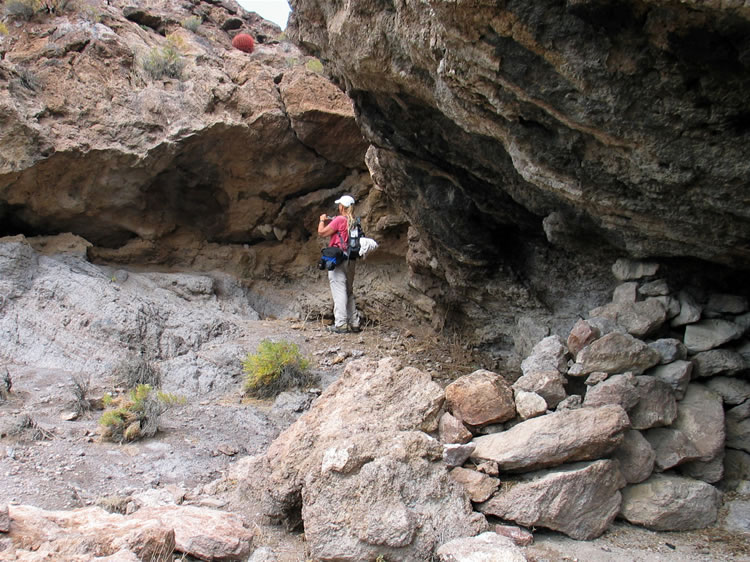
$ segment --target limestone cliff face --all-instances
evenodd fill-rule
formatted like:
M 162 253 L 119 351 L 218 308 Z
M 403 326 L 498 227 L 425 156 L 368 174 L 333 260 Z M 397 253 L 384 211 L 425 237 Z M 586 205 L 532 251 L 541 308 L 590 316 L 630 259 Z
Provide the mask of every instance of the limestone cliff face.
M 358 119 L 371 145 L 366 161 L 377 184 L 399 203 L 418 232 L 420 250 L 410 256 L 415 284 L 422 284 L 426 295 L 439 292 L 438 284 L 459 288 L 458 305 L 485 318 L 503 315 L 503 299 L 518 309 L 544 307 L 567 290 L 549 286 L 569 283 L 581 294 L 597 288 L 579 279 L 591 276 L 586 265 L 592 253 L 608 249 L 616 255 L 697 259 L 746 270 L 750 265 L 750 8 L 741 2 L 561 1 L 353 1 L 292 0 L 291 37 L 322 60 L 354 101 Z
M 321 204 L 331 202 L 341 186 L 356 191 L 371 186 L 363 161 L 366 145 L 356 125 L 350 100 L 314 68 L 320 64 L 284 39 L 279 28 L 232 2 L 102 1 L 79 4 L 56 14 L 36 14 L 29 22 L 6 17 L 7 32 L 0 38 L 0 234 L 48 234 L 70 231 L 94 243 L 93 256 L 127 262 L 192 263 L 202 251 L 210 267 L 223 267 L 218 261 L 244 261 L 251 270 L 255 257 L 246 248 L 265 241 L 294 240 L 297 246 L 304 246 Z M 242 31 L 255 37 L 256 49 L 251 55 L 231 47 L 231 39 Z M 217 256 L 217 247 L 232 249 Z

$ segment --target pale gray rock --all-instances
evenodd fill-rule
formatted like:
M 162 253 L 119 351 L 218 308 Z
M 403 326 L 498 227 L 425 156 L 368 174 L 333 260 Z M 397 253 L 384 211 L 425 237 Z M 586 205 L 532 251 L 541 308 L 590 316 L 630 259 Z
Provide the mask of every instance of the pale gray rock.
M 548 370 L 530 371 L 522 376 L 513 383 L 513 387 L 514 391 L 522 391 L 536 393 L 544 399 L 548 408 L 553 408 L 567 396 L 564 386 L 565 379 L 557 369 L 546 369 Z
M 608 405 L 596 408 L 584 408 L 559 412 L 524 421 L 504 432 L 475 438 L 476 449 L 472 455 L 472 459 L 496 461 L 501 471 L 530 470 L 558 465 L 563 463 L 600 458 L 613 450 L 621 443 L 625 429 L 629 426 L 628 416 L 620 406 Z
M 721 493 L 709 484 L 688 478 L 672 475 L 655 474 L 645 482 L 629 486 L 622 491 L 622 506 L 620 515 L 629 522 L 658 531 L 678 531 L 707 528 L 716 521 L 721 503 Z
M 326 388 L 307 413 L 281 434 L 240 481 L 239 486 L 248 486 L 260 491 L 263 513 L 275 520 L 294 525 L 301 514 L 311 557 L 322 559 L 372 559 L 381 554 L 387 559 L 428 559 L 442 540 L 473 535 L 487 528 L 484 518 L 474 513 L 462 487 L 449 476 L 442 461 L 443 445 L 425 433 L 436 431 L 444 397 L 441 387 L 427 374 L 389 359 L 379 361 L 355 360 L 348 363 L 339 379 Z
M 745 335 L 747 334 L 750 329 L 750 312 L 733 317 L 733 322 L 738 325 Z
M 682 474 L 698 480 L 713 484 L 719 482 L 724 477 L 724 459 L 725 455 L 723 450 L 712 461 L 693 461 L 684 463 L 678 466 L 678 471 Z
M 517 354 L 521 357 L 525 357 L 529 355 L 536 344 L 544 338 L 548 336 L 550 331 L 548 326 L 541 324 L 534 319 L 527 316 L 520 316 L 516 324 L 517 330 L 513 335 L 514 347 Z
M 575 394 L 570 396 L 569 396 L 564 400 L 560 402 L 557 406 L 556 411 L 560 411 L 577 409 L 582 407 L 582 399 L 580 395 Z
M 16 297 L 7 301 L 0 316 L 0 355 L 10 361 L 25 365 L 33 357 L 35 367 L 89 373 L 96 377 L 108 375 L 137 358 L 151 363 L 162 372 L 162 389 L 187 396 L 225 390 L 236 382 L 231 376 L 248 352 L 246 340 L 242 341 L 242 327 L 248 320 L 256 320 L 260 317 L 248 304 L 247 291 L 224 275 L 159 274 L 157 283 L 151 274 L 131 272 L 123 283 L 113 282 L 111 270 L 91 263 L 79 253 L 44 255 L 31 250 L 30 241 L 21 239 L 10 244 L 17 267 L 23 268 L 31 285 Z M 174 279 L 177 287 L 193 287 L 203 296 L 188 299 L 170 288 L 170 279 Z M 225 287 L 221 295 L 200 293 L 219 282 Z M 0 242 L 0 252 L 9 245 Z
M 750 399 L 750 382 L 740 378 L 720 376 L 717 376 L 710 379 L 706 382 L 706 387 L 721 396 L 725 404 L 732 405 L 738 405 L 746 400 Z
M 655 453 L 655 460 L 654 465 L 657 472 L 662 472 L 679 464 L 700 458 L 701 454 L 695 446 L 690 440 L 682 431 L 671 428 L 655 428 L 645 431 L 644 435 L 650 444 Z
M 612 271 L 615 277 L 620 281 L 637 280 L 647 277 L 653 276 L 658 272 L 659 264 L 651 262 L 646 262 L 621 258 L 612 266 Z
M 694 383 L 689 385 L 685 397 L 679 402 L 677 416 L 671 427 L 684 433 L 696 447 L 700 454 L 699 461 L 711 461 L 719 455 L 725 446 L 725 416 L 721 397 L 701 384 Z
M 0 504 L 0 533 L 8 533 L 10 530 L 10 521 L 8 505 L 6 504 Z
M 638 282 L 627 282 L 619 285 L 614 289 L 613 293 L 612 302 L 622 304 L 629 303 L 631 304 L 636 302 L 638 295 Z
M 736 315 L 744 313 L 748 310 L 748 299 L 743 296 L 727 294 L 719 294 L 715 293 L 710 295 L 705 308 L 706 311 L 723 314 L 732 314 Z
M 579 318 L 574 325 L 567 339 L 567 347 L 573 358 L 576 358 L 577 354 L 587 345 L 602 335 L 599 328 L 591 325 L 588 321 Z
M 538 371 L 556 370 L 564 374 L 567 367 L 567 355 L 568 351 L 566 346 L 562 339 L 557 335 L 553 335 L 545 338 L 536 344 L 532 350 L 531 354 L 522 362 L 521 367 L 524 375 Z
M 599 460 L 589 463 L 577 463 L 556 468 L 523 475 L 514 485 L 500 491 L 488 501 L 476 507 L 482 513 L 499 517 L 527 527 L 544 527 L 558 531 L 578 540 L 590 540 L 602 534 L 616 516 L 620 509 L 621 498 L 619 490 L 626 485 L 617 462 L 610 460 Z M 552 503 L 549 498 L 555 498 Z
M 512 539 L 493 532 L 486 532 L 476 536 L 454 539 L 440 546 L 437 551 L 437 557 L 440 562 L 525 562 L 527 559 L 522 550 L 516 545 Z
M 23 235 L 0 238 L 0 297 L 7 299 L 13 299 L 20 296 L 31 288 L 33 278 L 36 274 L 38 262 L 38 255 L 27 242 Z
M 458 419 L 470 426 L 479 426 L 506 421 L 514 417 L 516 413 L 512 390 L 509 384 L 502 376 L 487 370 L 480 369 L 457 379 L 445 388 L 446 408 Z
M 514 390 L 516 409 L 519 417 L 523 420 L 539 416 L 547 412 L 547 403 L 543 397 L 534 392 L 529 392 L 522 390 Z
M 680 360 L 685 360 L 687 357 L 687 350 L 683 343 L 679 339 L 673 338 L 663 338 L 649 343 L 649 347 L 657 351 L 661 357 L 660 364 L 668 364 Z
M 650 297 L 665 296 L 669 295 L 669 289 L 667 281 L 663 279 L 658 279 L 656 280 L 645 283 L 638 288 L 638 293 L 643 296 Z
M 612 332 L 596 340 L 586 347 L 578 354 L 577 363 L 581 365 L 582 374 L 587 374 L 597 371 L 603 371 L 611 374 L 629 372 L 639 374 L 660 362 L 660 355 L 646 344 L 630 335 L 617 332 Z
M 628 484 L 638 483 L 644 481 L 652 474 L 656 455 L 651 445 L 641 432 L 636 430 L 626 430 L 623 441 L 615 450 L 612 454 L 612 459 L 617 460 L 620 466 L 620 471 Z
M 443 461 L 450 467 L 461 467 L 471 455 L 475 448 L 474 443 L 468 443 L 466 444 L 446 444 L 443 448 Z
M 684 396 L 691 379 L 693 364 L 691 361 L 678 360 L 672 363 L 657 366 L 647 371 L 645 376 L 651 376 L 667 384 L 672 390 L 676 399 L 681 401 Z
M 471 501 L 477 503 L 485 501 L 496 491 L 500 484 L 500 480 L 483 473 L 473 470 L 459 467 L 455 467 L 450 472 L 451 477 L 462 485 L 465 489 Z
M 742 481 L 750 481 L 750 454 L 744 451 L 726 448 L 724 458 L 724 479 L 721 485 L 730 490 L 735 490 Z
M 650 298 L 640 302 L 614 302 L 590 311 L 590 316 L 608 318 L 623 328 L 630 334 L 637 337 L 642 337 L 652 333 L 661 328 L 666 320 L 666 311 L 663 304 L 656 299 Z
M 674 327 L 678 327 L 694 323 L 699 321 L 702 313 L 702 309 L 691 294 L 686 291 L 681 291 L 678 296 L 680 307 L 680 313 L 671 320 L 670 325 Z
M 679 300 L 672 296 L 655 296 L 654 299 L 661 303 L 665 310 L 667 319 L 671 321 L 673 319 L 678 316 L 681 310 L 681 306 Z
M 627 412 L 638 403 L 640 396 L 636 384 L 636 376 L 629 374 L 614 375 L 592 387 L 587 390 L 583 404 L 584 407 L 595 407 L 607 404 L 618 404 Z
M 750 399 L 726 412 L 726 446 L 729 448 L 738 449 L 750 453 Z
M 750 535 L 750 501 L 745 499 L 733 499 L 727 503 L 727 512 L 721 527 L 732 533 L 741 533 L 746 535 Z
M 473 436 L 463 423 L 448 412 L 445 412 L 440 419 L 438 428 L 440 440 L 444 444 L 457 443 L 467 443 L 471 440 Z
M 629 412 L 631 424 L 634 429 L 646 429 L 654 427 L 671 425 L 677 414 L 677 402 L 670 386 L 659 379 L 646 375 L 636 377 L 636 385 L 639 397 L 639 401 Z
M 748 369 L 748 364 L 743 356 L 737 352 L 726 349 L 714 349 L 698 353 L 691 359 L 694 365 L 693 372 L 693 378 L 699 378 L 710 377 L 721 374 L 728 375 L 734 375 Z
M 695 353 L 703 351 L 707 351 L 718 347 L 728 342 L 738 338 L 742 335 L 742 331 L 739 326 L 730 321 L 719 319 L 707 319 L 695 324 L 689 324 L 685 329 L 684 342 L 689 352 Z

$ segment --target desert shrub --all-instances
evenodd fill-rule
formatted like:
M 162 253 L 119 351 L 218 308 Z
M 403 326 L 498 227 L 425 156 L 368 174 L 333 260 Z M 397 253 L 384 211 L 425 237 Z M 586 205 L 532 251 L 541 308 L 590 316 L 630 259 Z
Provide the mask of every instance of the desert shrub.
M 164 46 L 152 48 L 149 52 L 142 60 L 142 68 L 154 79 L 159 79 L 163 77 L 180 79 L 186 62 L 182 58 L 177 40 L 171 36 Z
M 313 72 L 318 73 L 323 73 L 323 64 L 316 57 L 307 61 L 305 65 L 306 69 Z
M 9 371 L 6 366 L 4 374 L 0 378 L 0 402 L 6 400 L 11 391 L 12 387 L 12 379 Z
M 37 0 L 6 0 L 4 8 L 4 14 L 13 19 L 24 20 L 29 21 L 41 6 Z
M 31 437 L 32 440 L 48 440 L 53 438 L 53 434 L 49 431 L 39 426 L 29 414 L 23 414 L 19 415 L 15 425 L 9 433 L 10 435 L 19 436 L 27 435 Z
M 71 377 L 71 391 L 74 398 L 72 406 L 75 412 L 79 415 L 90 410 L 91 410 L 91 405 L 87 397 L 90 387 L 90 377 L 78 374 Z
M 114 380 L 116 385 L 129 389 L 135 388 L 141 385 L 148 385 L 153 388 L 157 388 L 161 386 L 161 372 L 157 367 L 143 357 L 136 355 L 132 355 L 125 359 L 115 368 L 114 375 Z
M 198 16 L 191 16 L 182 21 L 182 26 L 190 31 L 194 32 L 198 29 L 202 22 L 202 18 Z
M 51 14 L 59 14 L 70 8 L 74 5 L 72 0 L 41 0 L 41 6 L 42 10 L 47 12 Z
M 106 440 L 118 442 L 133 441 L 140 438 L 153 436 L 158 430 L 158 421 L 160 416 L 170 408 L 176 405 L 185 403 L 185 398 L 153 389 L 150 385 L 142 384 L 133 389 L 125 396 L 105 401 L 112 409 L 105 411 L 100 418 L 99 423 L 103 428 L 102 437 Z
M 243 370 L 245 374 L 245 392 L 250 396 L 257 398 L 270 398 L 289 388 L 306 386 L 314 383 L 315 377 L 308 372 L 310 361 L 302 356 L 297 345 L 290 342 L 273 342 L 269 340 L 262 340 L 255 354 L 248 354 L 243 363 Z

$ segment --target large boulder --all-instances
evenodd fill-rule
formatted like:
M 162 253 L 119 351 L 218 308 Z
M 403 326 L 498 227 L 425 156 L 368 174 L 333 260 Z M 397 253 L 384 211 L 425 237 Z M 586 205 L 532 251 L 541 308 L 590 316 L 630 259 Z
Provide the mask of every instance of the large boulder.
M 719 319 L 707 319 L 694 324 L 688 325 L 685 330 L 684 342 L 688 350 L 693 353 L 711 350 L 737 338 L 742 335 L 742 329 L 736 324 L 730 321 Z
M 711 377 L 717 375 L 734 375 L 748 368 L 748 364 L 741 354 L 727 349 L 714 349 L 698 353 L 692 358 L 693 366 L 693 376 L 697 378 Z
M 671 363 L 657 366 L 647 371 L 646 375 L 652 376 L 664 382 L 670 386 L 677 400 L 681 400 L 684 396 L 691 378 L 691 374 L 693 369 L 693 362 L 682 360 L 678 360 Z
M 656 331 L 663 325 L 666 319 L 666 311 L 664 305 L 655 298 L 649 298 L 644 301 L 636 302 L 614 302 L 590 311 L 590 316 L 597 316 L 607 318 L 621 326 L 630 334 L 637 337 L 643 337 Z
M 683 400 L 678 404 L 677 415 L 671 427 L 682 432 L 693 443 L 700 455 L 698 460 L 705 461 L 711 461 L 721 453 L 725 445 L 725 416 L 721 397 L 704 386 L 696 383 L 690 385 Z
M 636 384 L 636 378 L 631 374 L 625 374 L 621 375 L 615 375 L 591 387 L 587 392 L 582 406 L 591 407 L 595 407 L 607 404 L 619 404 L 624 410 L 628 411 L 638 403 L 640 396 Z
M 635 374 L 640 374 L 649 368 L 658 364 L 661 358 L 659 353 L 640 340 L 630 335 L 617 332 L 612 332 L 596 340 L 579 352 L 575 363 L 580 366 L 580 371 L 576 374 L 586 374 L 598 371 L 614 374 L 629 371 Z
M 472 536 L 485 528 L 486 522 L 472 510 L 462 485 L 449 476 L 446 465 L 442 463 L 443 445 L 425 433 L 436 431 L 443 401 L 443 390 L 426 374 L 413 368 L 403 367 L 395 360 L 385 359 L 380 361 L 356 360 L 348 364 L 339 380 L 329 386 L 306 413 L 272 443 L 266 455 L 257 458 L 240 485 L 262 489 L 262 508 L 268 516 L 292 526 L 302 521 L 311 555 L 321 560 L 368 559 L 381 554 L 393 560 L 428 559 L 440 543 L 455 537 Z
M 512 389 L 503 377 L 490 371 L 484 370 L 477 370 L 470 374 L 461 377 L 447 386 L 445 390 L 446 406 L 457 419 L 471 426 L 479 426 L 506 421 L 514 417 L 516 413 Z
M 523 475 L 520 479 L 511 481 L 512 485 L 505 487 L 489 500 L 479 505 L 477 509 L 488 515 L 493 515 L 528 527 L 539 526 L 559 531 L 579 540 L 590 540 L 602 534 L 619 512 L 621 499 L 619 490 L 627 484 L 620 472 L 618 463 L 610 460 L 600 460 L 589 463 L 577 463 L 543 471 Z
M 728 448 L 737 449 L 750 453 L 750 400 L 748 400 L 732 408 L 726 412 L 726 445 Z
M 471 456 L 478 461 L 489 460 L 497 462 L 501 471 L 525 471 L 558 465 L 563 463 L 600 458 L 615 449 L 622 441 L 624 432 L 629 426 L 628 416 L 619 405 L 606 405 L 598 408 L 584 408 L 558 412 L 524 421 L 506 431 L 475 438 L 476 447 Z
M 633 429 L 647 429 L 653 427 L 670 425 L 677 414 L 677 402 L 670 386 L 660 380 L 650 376 L 644 375 L 635 378 L 639 397 L 639 401 L 629 413 Z
M 653 470 L 656 454 L 648 440 L 643 435 L 640 431 L 634 430 L 629 430 L 625 432 L 623 442 L 612 452 L 612 458 L 620 463 L 620 471 L 628 484 L 637 483 L 644 481 L 650 476 Z
M 620 515 L 629 522 L 659 531 L 676 531 L 705 528 L 713 524 L 716 520 L 721 503 L 721 493 L 711 485 L 700 481 L 673 475 L 655 475 L 645 482 L 626 487 L 622 492 L 622 506 Z

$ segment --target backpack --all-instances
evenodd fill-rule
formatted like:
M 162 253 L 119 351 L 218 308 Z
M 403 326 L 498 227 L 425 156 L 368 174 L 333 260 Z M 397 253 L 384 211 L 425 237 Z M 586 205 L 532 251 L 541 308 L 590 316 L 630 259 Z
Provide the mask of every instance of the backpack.
M 353 260 L 359 258 L 360 244 L 360 238 L 364 236 L 361 225 L 360 218 L 356 218 L 354 223 L 349 231 L 348 247 L 345 253 L 348 259 Z

